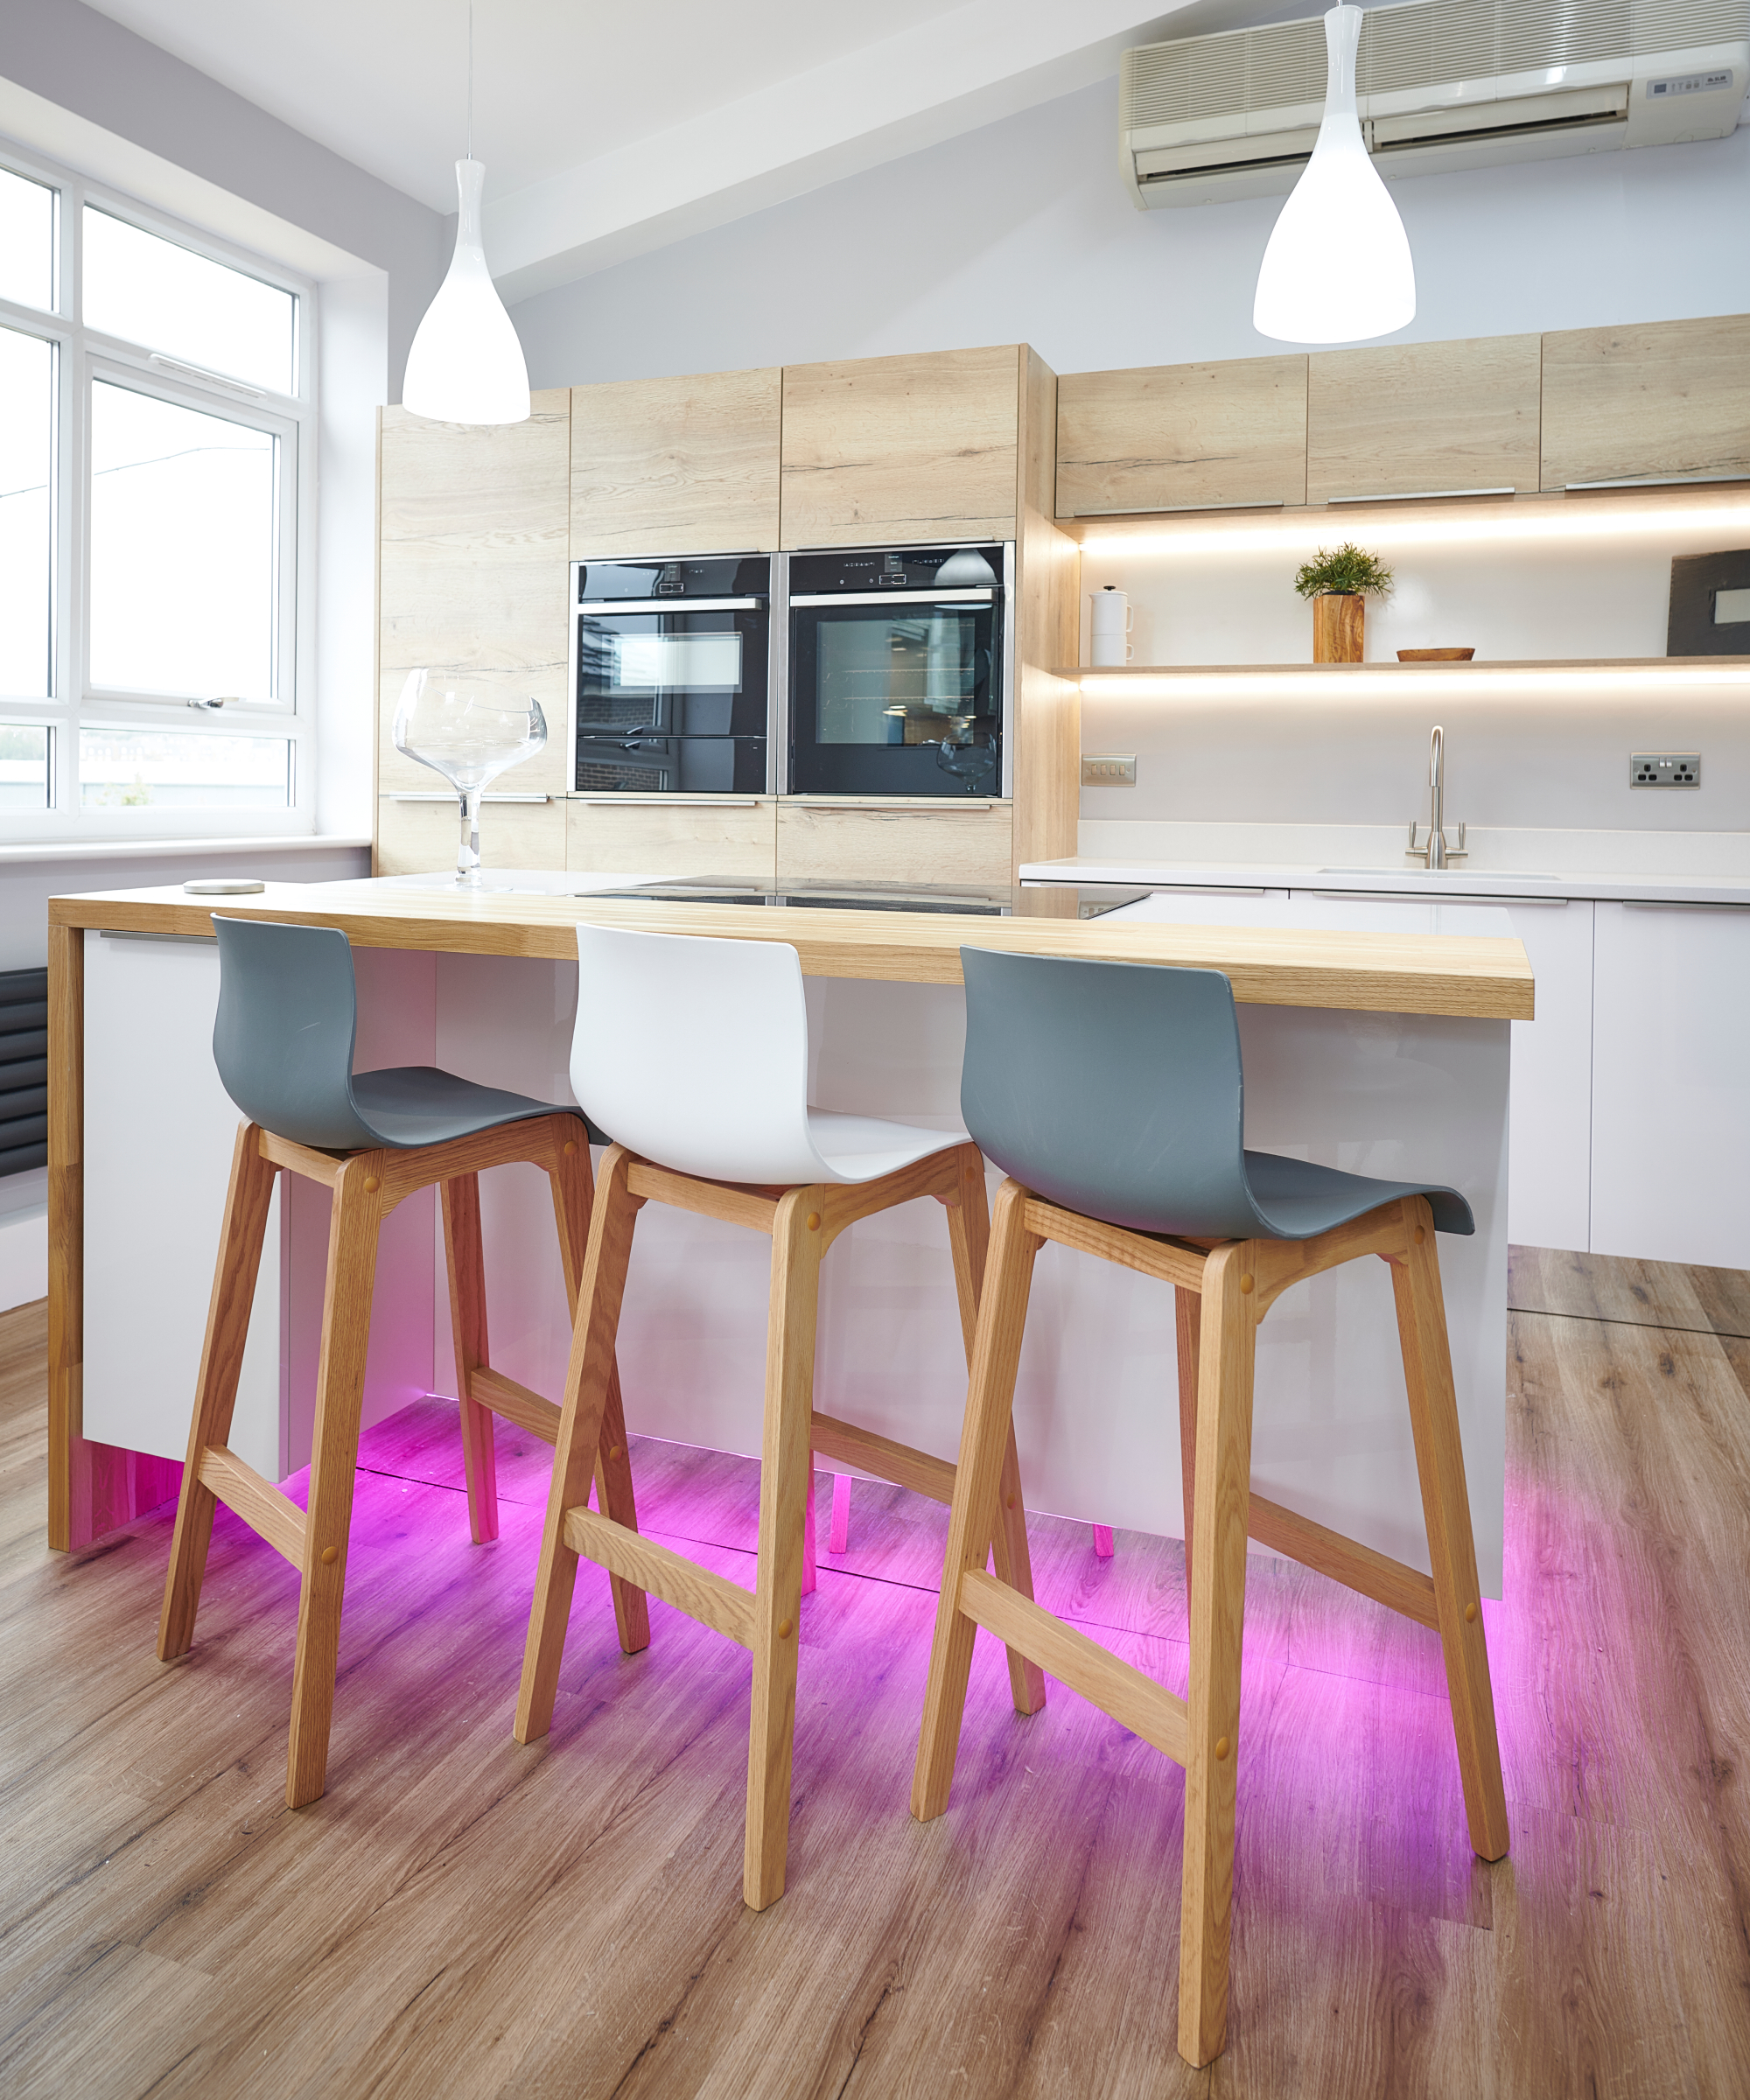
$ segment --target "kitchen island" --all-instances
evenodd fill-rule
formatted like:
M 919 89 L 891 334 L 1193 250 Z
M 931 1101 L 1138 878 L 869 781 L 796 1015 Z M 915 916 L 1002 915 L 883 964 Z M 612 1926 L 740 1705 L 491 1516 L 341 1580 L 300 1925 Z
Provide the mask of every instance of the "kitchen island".
M 1499 1594 L 1504 1431 L 1508 1025 L 1533 1015 L 1533 978 L 1519 942 L 1491 934 L 1384 934 L 1328 925 L 1183 925 L 1114 914 L 1087 921 L 1063 892 L 1032 900 L 1040 916 L 480 892 L 374 882 L 281 886 L 218 903 L 163 889 L 59 898 L 51 905 L 51 1544 L 77 1547 L 172 1493 L 186 1433 L 225 1180 L 212 1169 L 236 1121 L 200 1048 L 217 990 L 211 911 L 341 928 L 357 952 L 360 1067 L 431 1060 L 480 1081 L 565 1102 L 579 921 L 791 943 L 807 975 L 816 1103 L 951 1127 L 964 1036 L 958 953 L 962 943 L 1222 970 L 1239 999 L 1248 1073 L 1247 1143 L 1365 1172 L 1451 1182 L 1476 1211 L 1477 1236 L 1440 1245 L 1483 1587 Z M 1180 1527 L 1172 1302 L 1161 1287 L 1055 1247 L 1042 1254 L 1016 1417 L 1028 1504 L 1095 1522 L 1175 1536 Z M 1260 1332 L 1255 1478 L 1261 1493 L 1418 1566 L 1426 1563 L 1387 1278 L 1354 1264 L 1287 1293 Z M 641 1219 L 620 1335 L 627 1421 L 634 1432 L 744 1452 L 758 1451 L 766 1251 L 764 1240 L 679 1213 Z M 816 1404 L 879 1434 L 951 1458 L 965 1390 L 954 1292 L 936 1207 L 920 1203 L 855 1226 L 823 1276 Z M 523 1169 L 488 1175 L 482 1188 L 494 1363 L 534 1391 L 558 1395 L 569 1329 L 544 1189 Z M 435 1206 L 415 1198 L 389 1221 L 368 1378 L 368 1419 L 452 1382 Z M 257 1466 L 277 1478 L 308 1453 L 311 1270 L 326 1222 L 292 1201 L 256 1299 Z

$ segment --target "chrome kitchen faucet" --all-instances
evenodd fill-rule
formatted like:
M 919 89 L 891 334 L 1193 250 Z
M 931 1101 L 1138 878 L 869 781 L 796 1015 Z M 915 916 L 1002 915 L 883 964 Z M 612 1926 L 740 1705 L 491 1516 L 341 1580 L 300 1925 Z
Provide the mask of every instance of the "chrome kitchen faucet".
M 1437 724 L 1432 731 L 1429 765 L 1430 810 L 1428 836 L 1418 844 L 1417 820 L 1410 822 L 1408 855 L 1422 858 L 1430 872 L 1446 868 L 1451 861 L 1467 858 L 1465 823 L 1459 822 L 1457 846 L 1448 846 L 1444 821 L 1444 728 Z

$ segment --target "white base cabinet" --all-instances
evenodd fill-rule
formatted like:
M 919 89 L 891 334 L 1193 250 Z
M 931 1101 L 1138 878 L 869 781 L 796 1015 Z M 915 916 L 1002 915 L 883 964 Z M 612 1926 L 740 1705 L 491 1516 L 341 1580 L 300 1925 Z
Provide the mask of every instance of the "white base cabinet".
M 1750 906 L 1599 902 L 1596 906 L 1590 1247 L 1597 1253 L 1712 1266 L 1750 1268 L 1750 1221 L 1743 1200 L 1750 1166 Z

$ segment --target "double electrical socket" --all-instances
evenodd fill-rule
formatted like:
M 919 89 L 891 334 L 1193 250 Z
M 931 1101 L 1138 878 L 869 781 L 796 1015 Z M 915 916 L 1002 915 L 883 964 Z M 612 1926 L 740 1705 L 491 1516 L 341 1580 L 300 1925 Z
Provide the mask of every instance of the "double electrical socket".
M 1641 752 L 1631 754 L 1630 785 L 1634 788 L 1698 788 L 1700 783 L 1701 755 L 1698 752 Z
M 1137 760 L 1134 754 L 1125 755 L 1083 755 L 1081 761 L 1081 785 L 1135 785 Z

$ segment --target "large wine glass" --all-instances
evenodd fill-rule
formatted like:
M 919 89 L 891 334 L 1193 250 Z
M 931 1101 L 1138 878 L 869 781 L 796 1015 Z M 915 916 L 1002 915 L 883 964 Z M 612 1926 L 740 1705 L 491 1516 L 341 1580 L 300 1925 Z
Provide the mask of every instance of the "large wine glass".
M 396 749 L 442 774 L 457 792 L 461 808 L 457 881 L 476 886 L 480 881 L 479 812 L 482 789 L 502 772 L 543 749 L 548 730 L 539 702 L 508 692 L 503 680 L 423 667 L 407 673 L 392 727 Z

